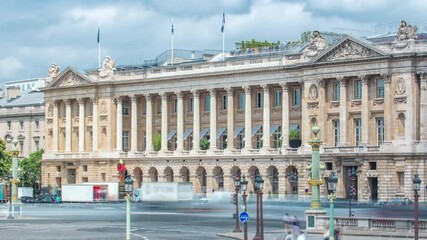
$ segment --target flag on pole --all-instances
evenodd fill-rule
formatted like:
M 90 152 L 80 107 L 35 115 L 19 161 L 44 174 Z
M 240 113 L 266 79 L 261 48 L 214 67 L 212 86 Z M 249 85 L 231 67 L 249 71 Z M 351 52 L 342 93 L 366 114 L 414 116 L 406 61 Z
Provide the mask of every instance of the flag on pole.
M 172 20 L 171 30 L 172 36 L 174 33 L 174 29 L 173 18 Z
M 222 23 L 221 32 L 224 32 L 225 22 L 225 12 L 223 12 L 223 18 Z
M 98 44 L 100 41 L 100 28 L 98 27 L 97 41 Z

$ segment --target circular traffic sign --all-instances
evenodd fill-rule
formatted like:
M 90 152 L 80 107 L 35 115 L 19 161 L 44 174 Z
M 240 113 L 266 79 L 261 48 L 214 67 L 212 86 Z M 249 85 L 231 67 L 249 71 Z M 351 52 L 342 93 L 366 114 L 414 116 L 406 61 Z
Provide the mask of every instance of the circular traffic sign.
M 246 212 L 242 212 L 240 215 L 240 220 L 245 223 L 248 222 L 249 218 L 249 214 Z

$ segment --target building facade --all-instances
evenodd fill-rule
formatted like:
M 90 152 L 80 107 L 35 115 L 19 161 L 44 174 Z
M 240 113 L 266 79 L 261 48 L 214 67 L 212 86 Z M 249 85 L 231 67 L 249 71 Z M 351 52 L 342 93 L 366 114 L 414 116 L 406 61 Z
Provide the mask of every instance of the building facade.
M 308 143 L 312 137 L 311 126 L 318 125 L 321 130 L 321 160 L 325 166 L 324 178 L 335 171 L 339 179 L 337 197 L 350 197 L 352 190 L 359 201 L 386 201 L 393 198 L 412 197 L 412 177 L 417 172 L 426 183 L 427 127 L 425 123 L 427 111 L 427 34 L 415 34 L 416 29 L 403 23 L 396 35 L 364 39 L 345 36 L 333 42 L 327 42 L 318 31 L 313 32 L 310 42 L 297 51 L 263 51 L 249 55 L 233 55 L 222 61 L 198 61 L 150 67 L 116 69 L 113 59 L 107 57 L 101 69 L 84 73 L 67 68 L 52 79 L 44 89 L 46 109 L 46 149 L 42 163 L 42 185 L 56 187 L 66 184 L 89 182 L 118 182 L 117 162 L 122 158 L 135 181 L 135 187 L 140 187 L 141 182 L 192 182 L 195 194 L 209 194 L 213 191 L 234 191 L 233 176 L 243 174 L 249 178 L 248 191 L 254 192 L 254 175 L 258 172 L 265 178 L 264 190 L 266 197 L 303 196 L 308 185 L 306 168 L 311 158 L 311 148 Z M 352 179 L 348 172 L 354 169 L 359 175 Z M 327 195 L 326 186 L 321 188 L 321 194 Z M 206 139 L 210 146 L 206 150 Z

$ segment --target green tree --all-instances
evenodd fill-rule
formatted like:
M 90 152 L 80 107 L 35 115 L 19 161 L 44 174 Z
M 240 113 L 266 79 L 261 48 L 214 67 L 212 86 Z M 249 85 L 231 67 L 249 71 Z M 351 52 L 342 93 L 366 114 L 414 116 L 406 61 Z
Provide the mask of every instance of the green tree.
M 26 187 L 33 187 L 36 185 L 36 181 L 41 179 L 41 169 L 42 155 L 45 151 L 42 149 L 36 151 L 32 153 L 27 157 L 21 160 L 19 163 L 21 170 L 21 175 L 20 179 L 21 181 L 20 185 Z
M 210 145 L 209 140 L 206 138 L 202 138 L 200 141 L 200 148 L 201 150 L 205 150 L 209 149 Z
M 0 139 L 0 177 L 4 178 L 9 175 L 9 171 L 12 165 L 12 157 L 10 153 L 6 151 L 6 141 L 2 139 Z
M 159 151 L 161 148 L 161 135 L 159 133 L 155 133 L 157 134 L 154 134 L 153 139 L 153 145 L 154 151 Z

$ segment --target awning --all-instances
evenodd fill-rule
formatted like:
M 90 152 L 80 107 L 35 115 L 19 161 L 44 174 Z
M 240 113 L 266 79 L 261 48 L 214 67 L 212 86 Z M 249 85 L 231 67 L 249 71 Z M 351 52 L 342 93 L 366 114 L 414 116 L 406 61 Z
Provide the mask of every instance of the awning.
M 186 130 L 183 135 L 184 139 L 184 141 L 192 134 L 193 130 L 194 129 L 190 128 Z
M 233 139 L 237 137 L 237 135 L 239 135 L 242 131 L 244 128 L 245 127 L 236 127 L 233 133 Z
M 167 140 L 168 138 L 168 142 L 176 133 L 176 129 L 174 129 L 170 131 L 167 137 L 168 137 Z
M 260 130 L 262 126 L 260 125 L 255 125 L 253 129 L 252 130 L 251 136 L 253 136 Z
M 272 135 L 279 129 L 280 125 L 272 125 L 271 129 L 270 130 L 270 135 Z
M 216 135 L 217 139 L 220 138 L 221 135 L 225 132 L 226 128 L 219 128 L 217 131 Z
M 211 130 L 208 128 L 203 128 L 200 133 L 200 139 L 204 138 L 204 136 Z
M 299 124 L 294 123 L 290 125 L 290 129 L 293 130 L 300 131 L 300 129 Z

